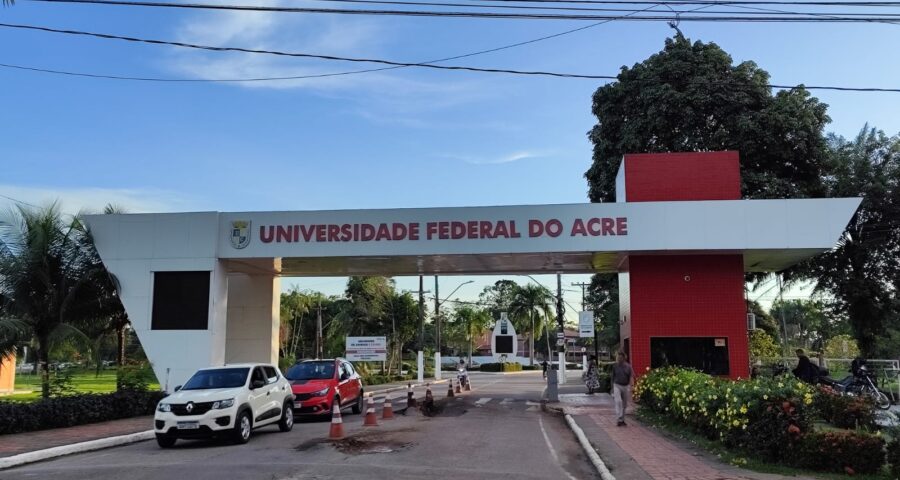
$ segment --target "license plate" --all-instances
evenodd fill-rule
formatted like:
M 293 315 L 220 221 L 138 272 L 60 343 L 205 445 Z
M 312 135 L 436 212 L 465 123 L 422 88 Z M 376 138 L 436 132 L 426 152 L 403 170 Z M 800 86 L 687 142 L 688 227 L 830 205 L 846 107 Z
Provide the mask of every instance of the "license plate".
M 177 422 L 177 428 L 180 429 L 199 429 L 199 423 L 197 422 Z

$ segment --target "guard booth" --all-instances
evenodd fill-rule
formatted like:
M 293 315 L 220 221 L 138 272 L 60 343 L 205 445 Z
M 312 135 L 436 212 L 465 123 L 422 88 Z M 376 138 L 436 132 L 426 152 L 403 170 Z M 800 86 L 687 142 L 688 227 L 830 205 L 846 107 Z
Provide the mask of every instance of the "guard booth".
M 184 382 L 196 369 L 231 362 L 278 362 L 281 278 L 294 276 L 533 274 L 619 272 L 622 344 L 639 372 L 652 365 L 683 364 L 731 377 L 748 376 L 748 354 L 743 295 L 744 271 L 777 271 L 832 248 L 861 201 L 857 198 L 774 200 L 741 200 L 738 152 L 626 155 L 617 178 L 617 202 L 555 205 L 265 212 L 213 212 L 95 215 L 86 217 L 101 258 L 119 282 L 122 302 L 160 381 L 167 391 Z

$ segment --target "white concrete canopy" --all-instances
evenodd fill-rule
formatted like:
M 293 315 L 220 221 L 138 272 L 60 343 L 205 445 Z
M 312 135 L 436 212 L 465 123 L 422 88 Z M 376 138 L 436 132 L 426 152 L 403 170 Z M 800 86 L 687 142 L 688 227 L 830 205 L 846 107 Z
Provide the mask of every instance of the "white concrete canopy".
M 777 271 L 832 248 L 861 201 L 858 197 L 830 199 L 693 201 L 414 209 L 271 212 L 213 212 L 154 214 L 96 215 L 86 217 L 102 260 L 119 281 L 122 301 L 161 382 L 169 391 L 200 367 L 238 361 L 277 361 L 280 288 L 278 276 L 552 273 L 618 272 L 628 268 L 623 260 L 630 254 L 742 253 L 746 271 Z M 210 271 L 208 322 L 205 330 L 155 330 L 151 328 L 154 273 L 182 271 Z

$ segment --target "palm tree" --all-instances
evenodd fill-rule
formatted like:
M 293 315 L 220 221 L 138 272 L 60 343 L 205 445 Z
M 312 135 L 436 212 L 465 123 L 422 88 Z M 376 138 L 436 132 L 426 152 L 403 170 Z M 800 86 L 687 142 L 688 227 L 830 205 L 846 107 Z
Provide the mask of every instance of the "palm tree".
M 472 349 L 475 339 L 483 333 L 489 326 L 492 321 L 491 315 L 488 311 L 481 309 L 476 309 L 470 306 L 461 306 L 455 310 L 455 317 L 454 321 L 461 330 L 465 337 L 468 347 L 468 366 L 471 367 L 472 359 Z
M 55 203 L 46 208 L 34 209 L 19 205 L 0 221 L 0 316 L 0 335 L 5 341 L 35 339 L 37 360 L 40 368 L 43 398 L 49 398 L 49 372 L 48 365 L 50 349 L 64 339 L 75 336 L 85 338 L 77 327 L 97 316 L 98 307 L 102 308 L 102 302 L 97 296 L 98 280 L 110 278 L 98 257 L 84 226 L 77 217 L 66 219 Z
M 509 315 L 515 323 L 518 332 L 527 332 L 530 340 L 530 364 L 534 366 L 534 338 L 542 334 L 544 327 L 544 320 L 553 317 L 552 307 L 554 298 L 550 291 L 542 285 L 529 284 L 522 286 L 516 286 L 509 309 Z

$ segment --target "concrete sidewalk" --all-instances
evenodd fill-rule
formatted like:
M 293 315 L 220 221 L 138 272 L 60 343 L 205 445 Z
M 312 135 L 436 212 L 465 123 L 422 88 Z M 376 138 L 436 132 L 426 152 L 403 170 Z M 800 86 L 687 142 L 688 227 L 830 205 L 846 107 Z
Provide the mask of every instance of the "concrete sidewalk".
M 618 480 L 745 480 L 785 480 L 789 478 L 795 480 L 803 478 L 753 472 L 722 463 L 713 456 L 686 442 L 674 439 L 637 421 L 631 414 L 627 415 L 628 426 L 616 426 L 613 398 L 608 394 L 566 393 L 559 396 L 560 402 L 547 405 L 570 415 L 583 430 L 597 452 Z

